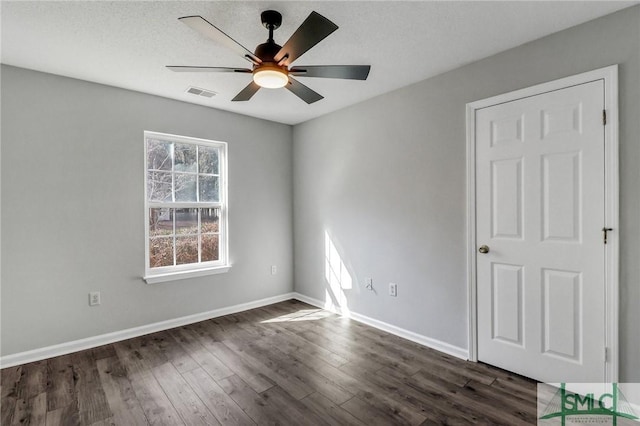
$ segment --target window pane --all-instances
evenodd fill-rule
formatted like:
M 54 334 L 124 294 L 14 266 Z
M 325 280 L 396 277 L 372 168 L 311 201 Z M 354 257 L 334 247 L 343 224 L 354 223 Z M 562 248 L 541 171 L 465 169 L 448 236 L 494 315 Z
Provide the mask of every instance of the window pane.
M 193 234 L 197 234 L 198 230 L 198 220 L 197 213 L 198 209 L 192 208 L 185 208 L 181 209 L 176 209 L 176 235 Z
M 204 202 L 215 202 L 219 201 L 219 188 L 218 177 L 214 176 L 205 176 L 199 175 L 199 201 Z
M 171 171 L 172 167 L 171 154 L 171 143 L 157 140 L 149 139 L 147 143 L 147 166 L 148 170 L 162 170 Z
M 149 236 L 152 237 L 164 235 L 169 235 L 173 234 L 173 209 L 165 208 L 153 208 L 149 210 Z
M 190 172 L 197 173 L 196 166 L 196 151 L 197 147 L 195 145 L 187 144 L 182 144 L 176 143 L 174 149 L 174 155 L 175 171 Z
M 198 263 L 198 236 L 193 236 L 181 237 L 177 236 L 176 239 L 176 264 L 180 265 L 181 264 Z
M 149 201 L 172 201 L 172 190 L 171 186 L 172 180 L 171 173 L 169 172 L 149 171 L 147 177 L 147 189 Z
M 205 146 L 198 146 L 198 151 L 199 173 L 214 174 L 219 174 L 218 157 L 218 148 L 209 147 Z
M 219 203 L 227 197 L 224 188 L 226 184 L 221 173 L 225 170 L 226 146 L 212 141 L 199 144 L 198 140 L 187 138 L 174 138 L 170 135 L 154 134 L 147 133 L 145 152 L 147 165 L 146 180 L 148 222 L 147 239 L 149 249 L 146 255 L 149 266 L 154 274 L 159 269 L 187 271 L 199 267 L 200 262 L 214 262 L 226 258 L 227 239 L 222 214 L 224 207 Z M 211 205 L 219 206 L 214 209 Z
M 151 268 L 165 266 L 173 266 L 173 237 L 160 237 L 158 238 L 151 238 L 149 241 L 149 250 L 150 266 Z
M 175 173 L 175 202 L 183 202 L 196 201 L 196 175 L 192 175 L 179 173 Z
M 217 234 L 209 235 L 204 234 L 201 238 L 202 242 L 202 248 L 201 259 L 203 262 L 208 261 L 214 261 L 219 259 L 219 255 L 218 244 L 219 237 Z
M 201 211 L 201 233 L 207 233 L 218 232 L 219 228 L 219 208 L 202 208 Z

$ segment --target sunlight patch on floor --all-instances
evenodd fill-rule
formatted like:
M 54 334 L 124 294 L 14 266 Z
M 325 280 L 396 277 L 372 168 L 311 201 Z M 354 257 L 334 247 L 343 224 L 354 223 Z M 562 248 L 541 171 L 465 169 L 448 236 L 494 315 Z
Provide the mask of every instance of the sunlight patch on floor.
M 260 322 L 263 323 L 274 323 L 285 322 L 308 321 L 314 321 L 323 319 L 335 314 L 321 309 L 306 309 L 304 310 L 300 310 L 292 314 L 288 314 L 266 320 Z

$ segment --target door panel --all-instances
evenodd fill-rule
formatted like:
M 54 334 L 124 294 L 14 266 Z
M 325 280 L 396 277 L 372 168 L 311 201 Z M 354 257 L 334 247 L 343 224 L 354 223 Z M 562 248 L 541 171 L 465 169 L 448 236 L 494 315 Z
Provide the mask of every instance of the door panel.
M 601 231 L 604 225 L 604 128 L 601 120 L 604 100 L 604 82 L 600 80 L 477 110 L 476 118 L 476 237 L 478 245 L 489 245 L 490 252 L 476 256 L 477 274 L 478 360 L 546 382 L 579 382 L 604 380 L 605 316 L 604 248 Z
M 492 300 L 493 304 L 492 308 L 493 318 L 492 324 L 493 330 L 492 335 L 494 339 L 521 346 L 523 345 L 523 333 L 522 329 L 523 321 L 523 297 L 522 266 L 516 265 L 493 264 L 492 285 Z
M 576 272 L 552 270 L 544 269 L 543 274 L 543 339 L 544 343 L 543 353 L 559 356 L 574 361 L 579 361 L 581 357 L 581 352 L 580 338 L 582 334 L 581 329 L 581 320 L 582 316 L 581 310 L 581 274 Z
M 543 215 L 542 219 L 543 233 L 543 239 L 570 242 L 580 242 L 580 207 L 582 203 L 581 178 L 581 154 L 577 152 L 569 152 L 546 154 L 542 156 L 542 189 Z
M 492 225 L 492 236 L 495 238 L 515 238 L 520 239 L 523 237 L 522 232 L 523 228 L 522 217 L 523 210 L 522 171 L 522 158 L 516 158 L 512 159 L 502 159 L 491 163 L 491 182 L 492 191 L 491 195 L 492 199 L 491 207 Z

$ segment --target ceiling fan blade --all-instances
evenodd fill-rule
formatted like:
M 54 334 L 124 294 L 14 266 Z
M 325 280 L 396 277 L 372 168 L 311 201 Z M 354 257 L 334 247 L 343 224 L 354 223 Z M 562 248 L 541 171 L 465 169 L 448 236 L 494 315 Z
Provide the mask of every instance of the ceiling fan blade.
M 338 29 L 338 26 L 318 13 L 313 11 L 293 34 L 276 55 L 274 59 L 282 65 L 287 65 L 287 66 L 333 32 Z
M 166 66 L 166 68 L 176 72 L 225 72 L 248 73 L 252 73 L 252 69 L 240 68 L 219 67 L 199 66 Z
M 232 101 L 248 101 L 260 88 L 259 84 L 258 86 L 254 81 L 251 81 L 248 85 L 233 98 Z
M 343 79 L 366 80 L 368 76 L 371 67 L 368 65 L 331 65 L 327 66 L 296 66 L 288 70 L 290 74 L 301 77 L 310 77 L 333 78 Z
M 289 76 L 289 83 L 285 87 L 290 91 L 303 100 L 308 104 L 310 104 L 320 100 L 324 98 L 324 97 L 303 84 Z
M 202 35 L 234 51 L 251 62 L 258 64 L 262 62 L 261 59 L 256 56 L 250 51 L 202 17 L 198 15 L 194 16 L 188 16 L 179 18 L 179 20 Z

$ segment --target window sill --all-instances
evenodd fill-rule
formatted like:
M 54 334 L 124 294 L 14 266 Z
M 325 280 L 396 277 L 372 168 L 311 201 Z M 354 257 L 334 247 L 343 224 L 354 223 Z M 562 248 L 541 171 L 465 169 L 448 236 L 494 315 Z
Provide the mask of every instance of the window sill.
M 225 273 L 229 271 L 232 265 L 225 265 L 223 266 L 219 266 L 203 269 L 173 272 L 152 275 L 144 276 L 143 278 L 147 284 L 152 284 L 164 282 L 205 276 L 209 275 Z

